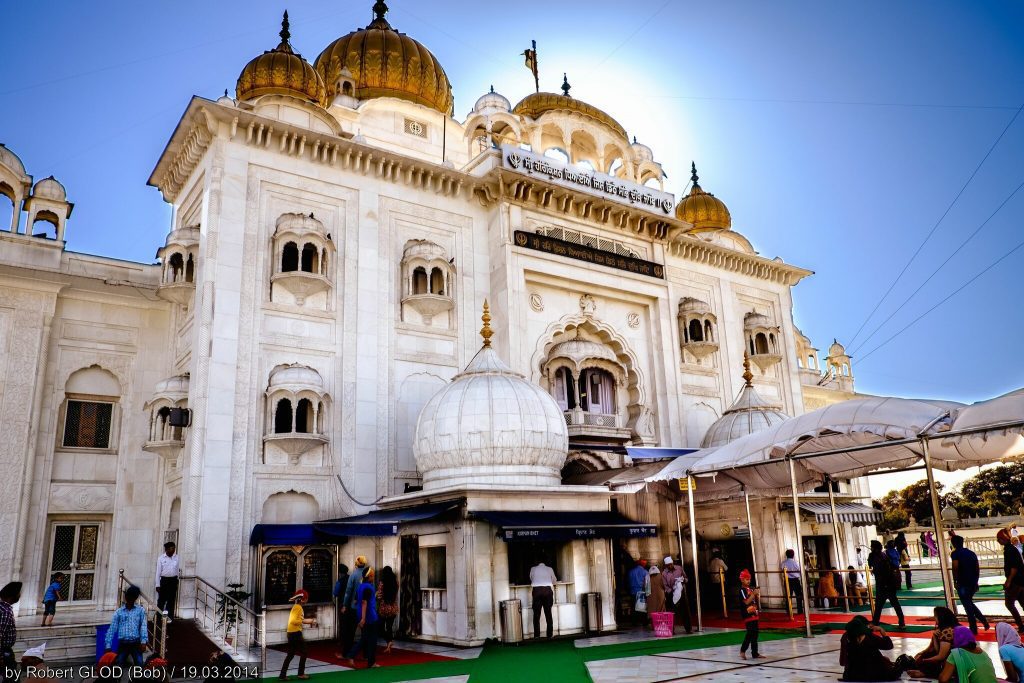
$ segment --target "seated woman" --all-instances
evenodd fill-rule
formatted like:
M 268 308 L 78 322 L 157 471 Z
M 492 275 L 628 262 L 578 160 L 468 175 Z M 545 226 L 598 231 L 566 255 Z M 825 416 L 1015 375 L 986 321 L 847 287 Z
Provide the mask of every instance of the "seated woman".
M 900 679 L 904 671 L 913 666 L 913 659 L 902 654 L 894 663 L 880 651 L 893 649 L 893 643 L 880 626 L 872 626 L 865 617 L 857 615 L 845 626 L 845 632 L 841 640 L 840 663 L 844 668 L 842 681 L 892 681 Z
M 914 670 L 910 671 L 911 677 L 922 678 L 937 678 L 941 672 L 953 646 L 953 631 L 959 624 L 957 617 L 951 610 L 945 607 L 935 607 L 934 614 L 936 627 L 933 631 L 928 646 L 914 657 L 915 663 Z
M 867 589 L 862 576 L 852 565 L 848 566 L 846 581 L 846 593 L 850 598 L 853 603 L 859 606 L 864 604 L 867 599 Z
M 996 627 L 996 636 L 1000 657 L 1006 673 L 1006 679 L 1012 683 L 1021 683 L 1024 679 L 1024 646 L 1019 635 L 1013 627 L 1008 622 L 999 622 Z
M 960 683 L 997 683 L 993 663 L 987 654 L 978 647 L 974 633 L 966 626 L 957 626 L 953 633 L 953 648 L 938 678 L 939 683 L 949 683 L 954 680 Z
M 819 578 L 817 586 L 817 596 L 822 602 L 822 606 L 827 609 L 831 606 L 837 606 L 839 595 L 834 582 L 834 576 L 831 566 L 830 570 L 821 572 Z

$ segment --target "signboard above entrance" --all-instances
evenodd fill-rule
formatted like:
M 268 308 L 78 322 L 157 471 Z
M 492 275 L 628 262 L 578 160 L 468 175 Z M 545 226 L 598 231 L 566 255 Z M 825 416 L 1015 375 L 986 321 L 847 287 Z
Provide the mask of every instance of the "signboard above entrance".
M 627 205 L 641 207 L 666 215 L 671 214 L 675 204 L 674 195 L 629 181 L 555 160 L 515 146 L 503 145 L 501 149 L 503 167 L 528 175 L 539 175 L 550 181 L 569 189 L 580 190 Z

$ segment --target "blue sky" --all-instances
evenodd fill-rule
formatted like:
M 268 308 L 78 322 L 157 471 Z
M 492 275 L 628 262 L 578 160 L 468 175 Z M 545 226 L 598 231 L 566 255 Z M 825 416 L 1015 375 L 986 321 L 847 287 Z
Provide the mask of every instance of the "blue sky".
M 532 38 L 538 42 L 542 89 L 556 90 L 567 71 L 574 95 L 606 110 L 653 150 L 669 174 L 669 189 L 679 194 L 687 184 L 690 160 L 696 160 L 703 187 L 727 201 L 735 225 L 761 252 L 817 271 L 794 289 L 797 324 L 823 351 L 836 336 L 852 350 L 858 389 L 872 393 L 975 401 L 1024 385 L 1020 355 L 1023 247 L 883 347 L 876 347 L 1022 241 L 1023 189 L 908 303 L 870 338 L 869 334 L 1024 181 L 1024 114 L 1019 115 L 854 345 L 849 341 L 1024 101 L 1024 5 L 1019 2 L 740 2 L 696 3 L 660 0 L 561 2 L 524 1 L 511 5 L 394 0 L 388 17 L 394 26 L 430 47 L 450 75 L 460 121 L 490 84 L 514 102 L 532 90 L 532 78 L 519 55 Z M 145 182 L 191 94 L 214 97 L 233 87 L 239 71 L 251 57 L 276 45 L 281 11 L 290 10 L 294 46 L 311 61 L 330 41 L 371 20 L 370 0 L 186 2 L 171 3 L 81 2 L 11 3 L 4 11 L 8 30 L 2 48 L 5 76 L 0 87 L 0 139 L 21 157 L 36 179 L 52 174 L 64 183 L 76 207 L 67 232 L 70 249 L 151 262 L 168 228 L 169 209 Z

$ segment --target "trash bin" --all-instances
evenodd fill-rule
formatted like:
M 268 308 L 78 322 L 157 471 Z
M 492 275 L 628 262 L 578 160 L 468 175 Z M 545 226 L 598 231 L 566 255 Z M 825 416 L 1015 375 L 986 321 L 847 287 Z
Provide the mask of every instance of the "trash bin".
M 519 599 L 508 599 L 500 602 L 501 643 L 520 643 L 523 639 L 522 603 Z
M 583 633 L 599 633 L 603 628 L 603 618 L 601 596 L 600 592 L 587 592 L 582 595 L 583 621 Z
M 96 625 L 96 661 L 98 661 L 103 655 L 105 651 L 105 639 L 110 626 L 109 624 Z M 112 638 L 112 649 L 116 651 L 118 644 L 118 637 L 116 631 Z

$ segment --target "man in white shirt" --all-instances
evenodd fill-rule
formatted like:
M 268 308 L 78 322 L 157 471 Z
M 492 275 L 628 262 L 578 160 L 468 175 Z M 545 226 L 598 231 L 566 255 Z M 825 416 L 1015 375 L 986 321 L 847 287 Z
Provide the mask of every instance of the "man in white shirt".
M 781 570 L 785 572 L 787 579 L 788 588 L 791 595 L 795 595 L 796 613 L 803 613 L 803 593 L 800 579 L 801 575 L 799 562 L 795 559 L 795 551 L 791 549 L 787 549 L 785 558 L 781 564 Z
M 532 589 L 533 632 L 535 638 L 539 638 L 540 632 L 540 617 L 542 608 L 547 626 L 547 638 L 553 638 L 553 622 L 552 618 L 553 596 L 553 588 L 557 580 L 554 570 L 547 566 L 541 559 L 530 571 L 530 581 Z
M 709 561 L 707 570 L 710 577 L 710 582 L 708 594 L 710 600 L 714 600 L 719 599 L 724 594 L 723 589 L 724 578 L 725 574 L 728 570 L 728 566 L 721 557 L 721 552 L 717 549 L 713 551 L 711 560 Z
M 157 606 L 167 618 L 168 624 L 173 620 L 178 588 L 179 558 L 176 553 L 176 546 L 174 542 L 166 542 L 164 546 L 165 553 L 158 557 L 156 565 L 156 576 Z

